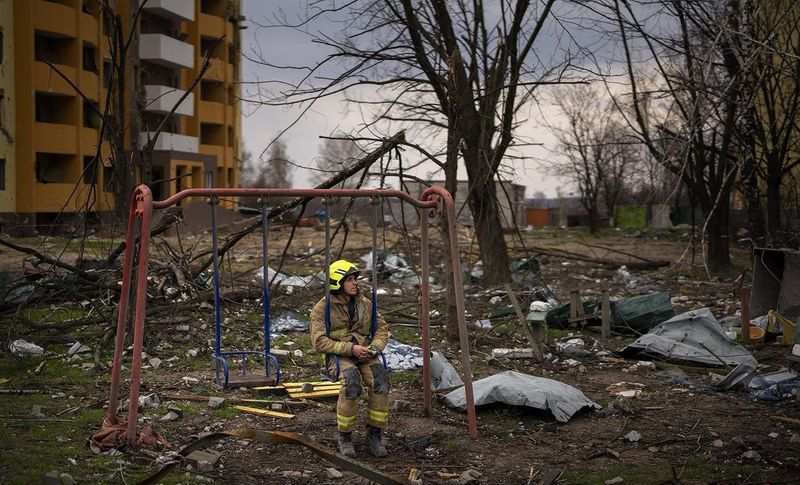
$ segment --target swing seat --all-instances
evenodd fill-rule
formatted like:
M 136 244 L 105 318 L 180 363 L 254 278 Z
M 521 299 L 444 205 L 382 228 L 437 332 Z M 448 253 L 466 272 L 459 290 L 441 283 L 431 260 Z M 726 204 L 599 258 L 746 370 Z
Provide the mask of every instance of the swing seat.
M 280 368 L 276 356 L 269 354 L 266 355 L 267 359 L 274 365 L 275 373 L 270 375 L 255 373 L 248 373 L 245 359 L 242 360 L 241 373 L 231 374 L 228 364 L 228 356 L 245 356 L 249 355 L 262 356 L 266 354 L 262 351 L 230 351 L 228 352 L 220 352 L 220 356 L 213 352 L 212 357 L 216 363 L 216 384 L 223 388 L 234 387 L 254 387 L 275 385 L 279 382 L 280 376 Z

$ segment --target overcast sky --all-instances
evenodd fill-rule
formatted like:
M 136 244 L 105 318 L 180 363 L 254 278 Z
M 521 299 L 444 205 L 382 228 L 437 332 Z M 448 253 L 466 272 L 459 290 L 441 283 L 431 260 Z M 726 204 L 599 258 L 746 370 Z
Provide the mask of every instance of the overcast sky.
M 300 108 L 269 107 L 250 102 L 243 102 L 243 138 L 245 147 L 256 157 L 260 156 L 270 141 L 283 131 L 287 130 L 282 138 L 287 144 L 289 157 L 300 165 L 315 166 L 321 141 L 319 137 L 337 132 L 353 132 L 363 124 L 359 108 L 345 103 L 342 95 L 322 98 L 303 114 Z M 324 56 L 326 51 L 310 41 L 310 36 L 297 30 L 260 27 L 256 24 L 267 25 L 275 22 L 275 17 L 284 15 L 291 20 L 303 14 L 302 6 L 306 2 L 273 0 L 244 0 L 243 13 L 248 20 L 242 38 L 244 51 L 242 96 L 246 99 L 257 99 L 258 87 L 279 77 L 287 80 L 297 75 L 297 71 L 285 69 L 278 71 L 251 61 L 247 58 L 260 57 L 278 65 L 310 65 Z M 541 88 L 538 104 L 533 104 L 524 112 L 528 119 L 517 131 L 517 135 L 532 145 L 516 148 L 514 153 L 524 159 L 512 162 L 514 182 L 526 186 L 526 195 L 530 197 L 538 190 L 549 196 L 555 196 L 559 186 L 566 195 L 574 190 L 561 180 L 544 174 L 538 161 L 553 156 L 551 150 L 555 149 L 555 138 L 546 124 L 559 124 L 557 111 L 548 100 L 552 94 L 552 88 Z M 604 48 L 601 40 L 573 25 L 568 27 L 554 22 L 547 27 L 541 40 L 537 40 L 538 54 L 544 56 L 557 56 L 566 49 L 577 52 L 576 44 L 594 45 L 596 49 Z M 296 167 L 293 172 L 293 186 L 298 187 L 312 186 L 308 171 Z M 438 179 L 443 175 L 432 172 L 436 167 L 430 164 L 421 167 L 412 173 L 418 177 Z M 414 153 L 406 151 L 405 165 L 416 160 Z M 458 178 L 467 178 L 462 167 Z

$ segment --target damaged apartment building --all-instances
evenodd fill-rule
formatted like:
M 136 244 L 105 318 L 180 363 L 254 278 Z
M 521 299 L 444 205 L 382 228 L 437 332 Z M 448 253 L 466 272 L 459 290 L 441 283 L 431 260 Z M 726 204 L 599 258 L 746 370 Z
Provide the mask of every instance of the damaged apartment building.
M 0 231 L 20 235 L 33 234 L 44 225 L 70 223 L 70 214 L 89 212 L 100 215 L 114 211 L 113 157 L 109 139 L 116 135 L 127 160 L 133 160 L 135 183 L 149 182 L 156 200 L 189 187 L 237 187 L 240 160 L 239 51 L 241 14 L 239 0 L 111 0 L 105 10 L 99 0 L 7 0 L 0 3 Z M 113 34 L 116 16 L 121 22 L 123 39 L 133 33 L 122 71 L 115 67 Z M 108 119 L 114 119 L 115 107 L 124 102 L 124 127 L 115 132 L 112 126 L 101 131 L 107 100 L 123 100 L 111 105 Z M 143 174 L 138 153 L 167 116 L 152 153 L 150 172 Z M 178 102 L 198 77 L 207 53 L 211 67 L 178 106 Z M 118 73 L 124 71 L 123 96 L 108 97 L 108 89 L 119 90 Z

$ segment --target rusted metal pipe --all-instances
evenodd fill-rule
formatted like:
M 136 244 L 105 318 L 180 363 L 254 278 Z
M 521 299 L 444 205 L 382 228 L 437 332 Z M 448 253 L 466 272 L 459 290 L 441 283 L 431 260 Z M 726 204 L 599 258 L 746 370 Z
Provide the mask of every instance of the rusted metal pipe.
M 128 225 L 126 239 L 126 248 L 132 249 L 125 252 L 123 269 L 121 294 L 118 309 L 117 329 L 115 341 L 115 350 L 112 371 L 112 377 L 108 410 L 106 420 L 109 424 L 117 424 L 117 417 L 118 397 L 122 355 L 124 344 L 125 329 L 127 321 L 127 315 L 130 293 L 132 266 L 132 259 L 138 218 L 135 211 L 137 206 L 136 200 L 138 192 L 134 192 L 131 197 Z
M 428 209 L 419 209 L 419 215 L 420 225 L 421 257 L 420 304 L 421 302 L 420 317 L 420 321 L 422 337 L 423 368 L 424 408 L 424 414 L 426 418 L 431 416 L 432 397 L 431 386 L 430 355 L 431 347 L 430 343 L 429 322 L 429 259 L 428 220 Z
M 421 194 L 421 200 L 427 200 L 437 195 L 444 203 L 448 222 L 448 232 L 450 236 L 450 249 L 456 307 L 464 380 L 465 392 L 470 436 L 472 440 L 477 440 L 477 420 L 474 402 L 470 353 L 465 317 L 465 307 L 458 240 L 455 224 L 456 217 L 454 203 L 450 193 L 442 187 L 432 185 Z
M 161 201 L 156 201 L 152 204 L 154 209 L 164 209 L 184 199 L 192 197 L 240 197 L 244 196 L 263 197 L 363 197 L 395 197 L 417 207 L 436 208 L 435 202 L 417 199 L 405 192 L 394 189 L 289 189 L 267 188 L 194 188 L 184 190 Z
M 131 371 L 130 400 L 128 408 L 127 439 L 130 446 L 137 442 L 137 424 L 139 386 L 141 375 L 141 368 L 145 313 L 147 294 L 147 285 L 150 231 L 149 226 L 152 210 L 152 193 L 146 185 L 140 185 L 137 189 L 137 209 L 141 222 L 141 228 L 137 274 L 137 285 L 133 327 L 134 335 Z

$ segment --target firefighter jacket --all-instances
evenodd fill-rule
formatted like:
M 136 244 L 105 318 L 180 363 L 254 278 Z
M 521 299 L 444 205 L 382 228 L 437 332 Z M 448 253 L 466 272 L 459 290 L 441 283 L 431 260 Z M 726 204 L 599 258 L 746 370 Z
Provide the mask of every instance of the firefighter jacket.
M 349 297 L 344 294 L 330 294 L 330 336 L 326 335 L 325 320 L 325 301 L 324 297 L 315 305 L 311 312 L 311 343 L 315 351 L 326 354 L 334 354 L 342 356 L 353 356 L 352 349 L 354 345 L 360 345 L 366 347 L 371 345 L 379 351 L 383 352 L 388 340 L 388 326 L 379 312 L 377 316 L 377 326 L 374 337 L 370 338 L 372 301 L 361 293 L 355 296 L 352 317 L 349 310 Z

